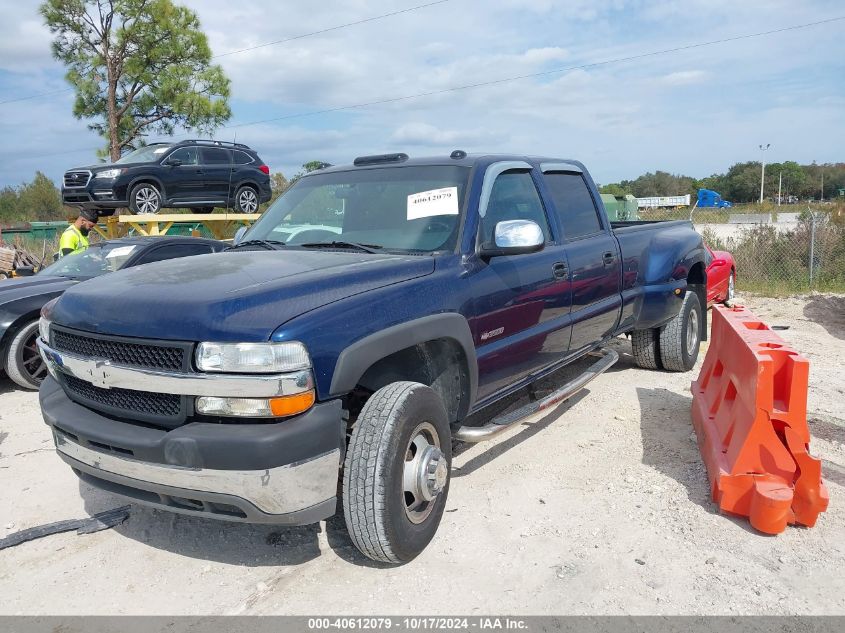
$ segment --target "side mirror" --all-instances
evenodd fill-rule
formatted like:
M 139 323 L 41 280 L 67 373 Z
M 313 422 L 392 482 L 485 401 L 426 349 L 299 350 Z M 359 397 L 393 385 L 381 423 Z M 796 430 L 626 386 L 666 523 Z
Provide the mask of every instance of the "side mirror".
M 483 243 L 478 254 L 483 258 L 489 258 L 497 256 L 515 255 L 531 253 L 542 250 L 545 244 L 545 238 L 539 224 L 529 220 L 509 220 L 496 223 L 494 231 L 494 243 Z
M 166 165 L 173 167 L 177 167 L 182 165 L 182 160 L 177 158 L 168 158 L 165 162 Z
M 715 259 L 711 262 L 710 266 L 713 267 L 718 267 L 723 266 L 727 264 L 727 261 L 724 259 Z
M 236 232 L 233 239 L 233 245 L 240 243 L 243 238 L 249 227 L 245 226 L 241 226 Z

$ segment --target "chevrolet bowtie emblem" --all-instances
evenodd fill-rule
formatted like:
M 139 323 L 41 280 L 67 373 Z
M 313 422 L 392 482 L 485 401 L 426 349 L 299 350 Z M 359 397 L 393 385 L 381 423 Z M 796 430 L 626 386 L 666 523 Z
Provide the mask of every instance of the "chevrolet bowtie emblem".
M 107 370 L 110 365 L 110 361 L 96 361 L 94 368 L 88 369 L 89 381 L 95 386 L 102 388 L 109 389 L 110 387 L 110 376 Z

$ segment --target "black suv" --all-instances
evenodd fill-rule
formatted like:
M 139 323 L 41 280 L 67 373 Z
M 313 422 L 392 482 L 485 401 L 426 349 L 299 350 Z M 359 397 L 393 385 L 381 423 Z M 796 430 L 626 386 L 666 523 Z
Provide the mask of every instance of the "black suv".
M 254 151 L 245 144 L 205 140 L 188 140 L 175 143 L 155 143 L 134 150 L 113 163 L 72 169 L 63 174 L 62 199 L 65 204 L 96 210 L 102 215 L 112 215 L 115 209 L 128 207 L 134 214 L 156 214 L 163 208 L 187 207 L 210 213 L 215 207 L 226 207 L 242 213 L 256 213 L 260 204 L 271 199 L 269 169 Z

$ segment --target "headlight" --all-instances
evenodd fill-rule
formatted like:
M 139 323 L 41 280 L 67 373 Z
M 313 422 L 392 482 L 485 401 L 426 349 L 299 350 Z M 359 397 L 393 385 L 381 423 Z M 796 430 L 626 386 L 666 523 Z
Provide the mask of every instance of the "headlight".
M 301 342 L 264 343 L 216 343 L 208 342 L 200 343 L 196 352 L 196 363 L 199 370 L 209 372 L 244 373 L 277 373 L 295 371 L 310 368 L 311 364 L 307 350 Z
M 98 179 L 108 179 L 115 178 L 121 174 L 125 170 L 120 168 L 116 168 L 114 169 L 109 169 L 98 172 L 94 174 L 93 178 Z
M 51 313 L 55 305 L 58 301 L 59 297 L 56 297 L 43 305 L 40 312 L 39 327 L 39 334 L 41 338 L 45 343 L 49 344 L 50 327 L 52 322 L 50 318 Z
M 49 345 L 50 341 L 50 329 L 51 321 L 43 316 L 39 320 L 39 331 L 40 337 L 43 341 Z

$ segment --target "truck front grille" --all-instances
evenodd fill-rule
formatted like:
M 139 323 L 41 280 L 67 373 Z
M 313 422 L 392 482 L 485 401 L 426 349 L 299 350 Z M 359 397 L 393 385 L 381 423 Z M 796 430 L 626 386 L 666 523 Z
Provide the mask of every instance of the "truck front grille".
M 172 371 L 187 371 L 186 363 L 190 356 L 186 354 L 188 346 L 169 345 L 165 343 L 157 344 L 122 341 L 118 339 L 80 334 L 57 328 L 53 331 L 51 339 L 56 350 L 80 357 L 107 360 L 117 365 Z
M 94 386 L 86 381 L 69 375 L 61 374 L 60 379 L 63 386 L 70 397 L 84 405 L 88 405 L 100 410 L 105 410 L 131 418 L 155 422 L 179 422 L 184 420 L 185 414 L 182 395 L 161 394 L 118 388 L 106 389 Z

